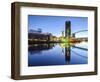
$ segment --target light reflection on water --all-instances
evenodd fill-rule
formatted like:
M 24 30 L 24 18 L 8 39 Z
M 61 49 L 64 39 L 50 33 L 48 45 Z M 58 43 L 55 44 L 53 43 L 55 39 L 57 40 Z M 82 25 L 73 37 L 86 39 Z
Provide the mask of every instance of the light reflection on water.
M 58 43 L 52 44 L 54 43 L 46 44 L 35 44 L 29 45 L 28 52 L 28 66 L 41 66 L 56 65 L 64 65 L 79 64 L 87 64 L 88 62 L 88 56 L 87 52 L 88 52 L 86 45 L 87 47 L 87 43 L 86 42 L 84 43 L 72 44 Z M 83 50 L 82 48 L 83 46 Z

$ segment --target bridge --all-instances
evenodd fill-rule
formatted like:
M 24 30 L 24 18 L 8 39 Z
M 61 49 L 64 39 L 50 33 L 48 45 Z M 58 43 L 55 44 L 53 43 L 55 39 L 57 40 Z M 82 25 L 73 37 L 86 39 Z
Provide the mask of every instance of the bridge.
M 80 30 L 71 34 L 72 37 L 70 38 L 73 39 L 75 41 L 80 41 L 78 42 L 83 41 L 88 41 L 88 37 L 84 37 L 76 38 L 75 36 L 77 33 L 86 32 L 89 30 Z
M 89 30 L 80 30 L 71 34 L 73 38 L 74 36 L 75 38 L 75 34 L 82 32 L 85 32 Z

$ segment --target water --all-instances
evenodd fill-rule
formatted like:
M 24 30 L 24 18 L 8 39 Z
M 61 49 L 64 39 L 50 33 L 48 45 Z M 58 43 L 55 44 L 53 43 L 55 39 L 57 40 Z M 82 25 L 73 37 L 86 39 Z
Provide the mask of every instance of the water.
M 73 44 L 57 43 L 54 44 L 52 43 L 48 44 L 35 44 L 29 45 L 28 52 L 28 66 L 43 66 L 58 65 L 66 65 L 81 64 L 87 64 L 88 62 L 88 56 L 87 52 L 88 52 L 87 48 L 87 44 L 85 42 L 85 44 L 83 43 Z

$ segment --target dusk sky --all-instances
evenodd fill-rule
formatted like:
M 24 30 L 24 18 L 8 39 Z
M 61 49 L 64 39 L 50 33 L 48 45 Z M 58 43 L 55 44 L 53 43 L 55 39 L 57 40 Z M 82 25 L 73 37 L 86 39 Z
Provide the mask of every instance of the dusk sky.
M 37 15 L 29 15 L 28 18 L 28 30 L 32 29 L 37 30 L 39 28 L 41 28 L 43 33 L 47 33 L 47 32 L 51 33 L 55 36 L 59 36 L 58 37 L 62 35 L 62 31 L 65 31 L 65 21 L 71 21 L 71 33 L 76 32 L 82 30 L 88 30 L 88 18 L 86 17 L 74 17 L 60 16 L 43 16 L 39 15 L 41 16 Z M 88 32 L 84 32 L 82 33 L 78 33 L 77 32 L 76 37 L 87 37 L 88 36 Z

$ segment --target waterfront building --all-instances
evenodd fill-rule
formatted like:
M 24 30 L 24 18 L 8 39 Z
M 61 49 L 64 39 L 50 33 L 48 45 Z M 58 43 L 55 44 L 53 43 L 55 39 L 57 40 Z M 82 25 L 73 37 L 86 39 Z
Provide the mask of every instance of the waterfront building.
M 71 35 L 71 21 L 66 21 L 65 24 L 65 37 L 69 39 L 70 39 Z
M 35 30 L 31 29 L 30 31 L 29 29 L 28 36 L 29 43 L 30 41 L 33 42 L 37 42 L 35 41 L 39 42 L 38 41 L 42 42 L 46 42 L 55 41 L 57 40 L 57 37 L 52 35 L 51 33 L 44 33 L 43 34 L 42 29 Z

